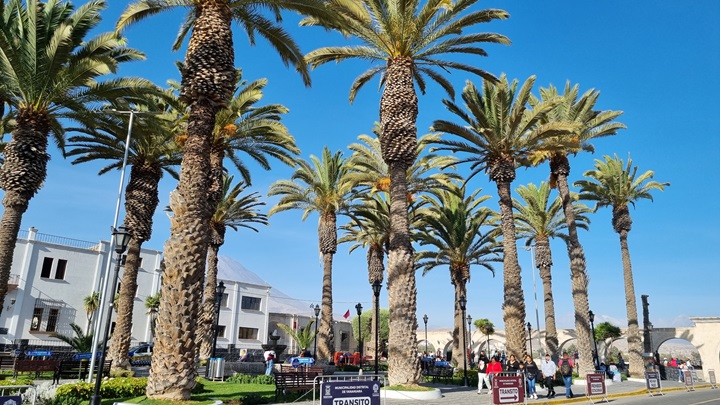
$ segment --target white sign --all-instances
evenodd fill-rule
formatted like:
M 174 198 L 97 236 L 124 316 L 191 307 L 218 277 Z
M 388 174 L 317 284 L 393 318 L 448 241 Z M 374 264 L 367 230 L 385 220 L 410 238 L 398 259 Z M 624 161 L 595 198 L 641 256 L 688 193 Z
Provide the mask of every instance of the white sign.
M 649 379 L 648 382 L 648 387 L 652 389 L 659 388 L 658 381 L 655 379 Z
M 347 397 L 343 398 L 333 398 L 333 405 L 370 405 L 371 401 L 369 397 Z
M 499 388 L 499 397 L 500 403 L 514 403 L 518 401 L 519 395 L 519 391 L 517 387 L 508 387 L 506 388 Z
M 604 394 L 604 391 L 603 384 L 598 382 L 595 382 L 591 383 L 591 388 L 590 393 L 593 395 L 599 395 Z

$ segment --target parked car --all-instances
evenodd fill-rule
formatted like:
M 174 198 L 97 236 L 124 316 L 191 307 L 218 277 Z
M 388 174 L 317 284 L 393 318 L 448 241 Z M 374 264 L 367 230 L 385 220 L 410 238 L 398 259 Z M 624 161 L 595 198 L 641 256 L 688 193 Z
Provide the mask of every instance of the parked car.
M 129 352 L 130 361 L 133 366 L 150 365 L 151 360 L 153 351 L 153 344 L 141 344 L 130 349 Z

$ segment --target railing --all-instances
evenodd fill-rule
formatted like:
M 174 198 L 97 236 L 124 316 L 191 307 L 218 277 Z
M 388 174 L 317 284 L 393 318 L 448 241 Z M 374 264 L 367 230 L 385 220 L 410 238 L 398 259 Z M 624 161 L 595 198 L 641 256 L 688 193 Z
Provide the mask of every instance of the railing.
M 41 233 L 36 233 L 34 241 L 36 241 L 65 246 L 93 250 L 99 250 L 99 243 L 69 238 Z M 18 239 L 29 239 L 29 232 L 26 230 L 20 230 L 18 233 Z

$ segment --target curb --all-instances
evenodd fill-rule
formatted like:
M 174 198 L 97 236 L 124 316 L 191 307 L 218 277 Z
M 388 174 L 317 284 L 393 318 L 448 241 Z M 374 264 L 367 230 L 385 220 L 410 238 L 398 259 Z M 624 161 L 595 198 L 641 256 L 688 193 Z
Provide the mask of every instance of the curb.
M 569 399 L 538 400 L 531 402 L 534 404 L 569 404 L 581 402 L 585 402 L 588 400 L 588 396 L 584 395 Z M 640 390 L 630 391 L 622 393 L 611 394 L 607 395 L 607 399 L 611 399 L 635 396 L 650 395 L 646 389 L 642 389 Z M 663 393 L 668 392 L 685 391 L 686 387 L 671 387 L 666 389 L 662 389 Z M 712 385 L 706 384 L 694 386 L 694 389 L 710 389 Z

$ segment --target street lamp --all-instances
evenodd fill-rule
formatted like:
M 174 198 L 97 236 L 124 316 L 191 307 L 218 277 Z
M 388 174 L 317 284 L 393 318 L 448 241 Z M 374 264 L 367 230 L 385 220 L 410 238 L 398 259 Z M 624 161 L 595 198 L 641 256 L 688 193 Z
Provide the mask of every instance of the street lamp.
M 530 355 L 531 359 L 533 358 L 532 339 L 532 331 L 531 324 L 529 321 L 527 324 L 528 335 L 529 339 L 530 351 Z
M 316 357 L 317 349 L 317 342 L 318 338 L 317 334 L 318 330 L 318 317 L 320 313 L 320 307 L 317 303 L 314 307 L 315 321 L 315 339 L 314 346 L 313 359 L 317 360 L 317 355 Z
M 595 354 L 593 357 L 593 361 L 595 369 L 596 370 L 598 369 L 598 365 L 597 361 L 598 355 L 597 342 L 595 338 L 594 320 L 595 316 L 595 315 L 591 309 L 589 312 L 589 318 L 591 325 L 592 334 L 595 350 Z
M 215 294 L 215 300 L 216 318 L 212 349 L 211 358 L 216 358 L 216 350 L 218 333 L 219 325 L 219 318 L 222 299 L 226 288 L 223 281 L 220 281 L 216 287 Z
M 464 295 L 459 298 L 458 302 L 462 313 L 461 319 L 465 319 L 465 313 L 467 301 Z M 468 387 L 467 370 L 467 360 L 466 353 L 463 353 L 464 377 L 464 387 Z M 462 327 L 463 331 L 463 342 L 462 346 L 463 348 L 463 352 L 465 351 L 466 343 L 466 334 L 464 326 L 464 322 L 461 322 Z
M 113 276 L 113 282 L 111 286 L 111 292 L 110 296 L 114 297 L 116 292 L 117 279 L 122 260 L 122 256 L 130 242 L 131 236 L 124 224 L 113 231 L 114 249 L 117 255 L 115 268 Z M 112 317 L 112 308 L 114 305 L 112 300 L 110 300 L 110 309 L 107 314 L 105 328 L 102 341 L 103 347 L 100 362 L 96 376 L 95 384 L 93 394 L 90 403 L 92 405 L 101 405 L 101 400 L 100 389 L 102 378 L 102 370 L 106 359 L 107 349 L 107 343 Z
M 380 324 L 379 320 L 380 316 L 379 307 L 379 298 L 381 290 L 382 284 L 380 280 L 376 279 L 372 285 L 373 292 L 375 300 L 375 337 L 374 335 L 375 343 L 375 351 L 374 355 L 375 363 L 375 367 L 374 371 L 376 375 L 379 374 L 379 331 Z
M 468 326 L 468 356 L 470 356 L 470 354 L 472 347 L 472 330 L 471 325 L 472 321 L 472 317 L 468 314 L 466 318 Z
M 426 313 L 422 318 L 424 323 L 425 329 L 425 354 L 427 357 L 428 347 L 428 342 L 427 329 L 428 317 Z
M 358 303 L 355 307 L 357 312 L 358 318 L 358 329 L 359 339 L 358 343 L 359 343 L 358 351 L 360 355 L 360 364 L 362 367 L 363 353 L 363 343 L 362 334 L 361 323 L 362 307 L 361 303 Z

